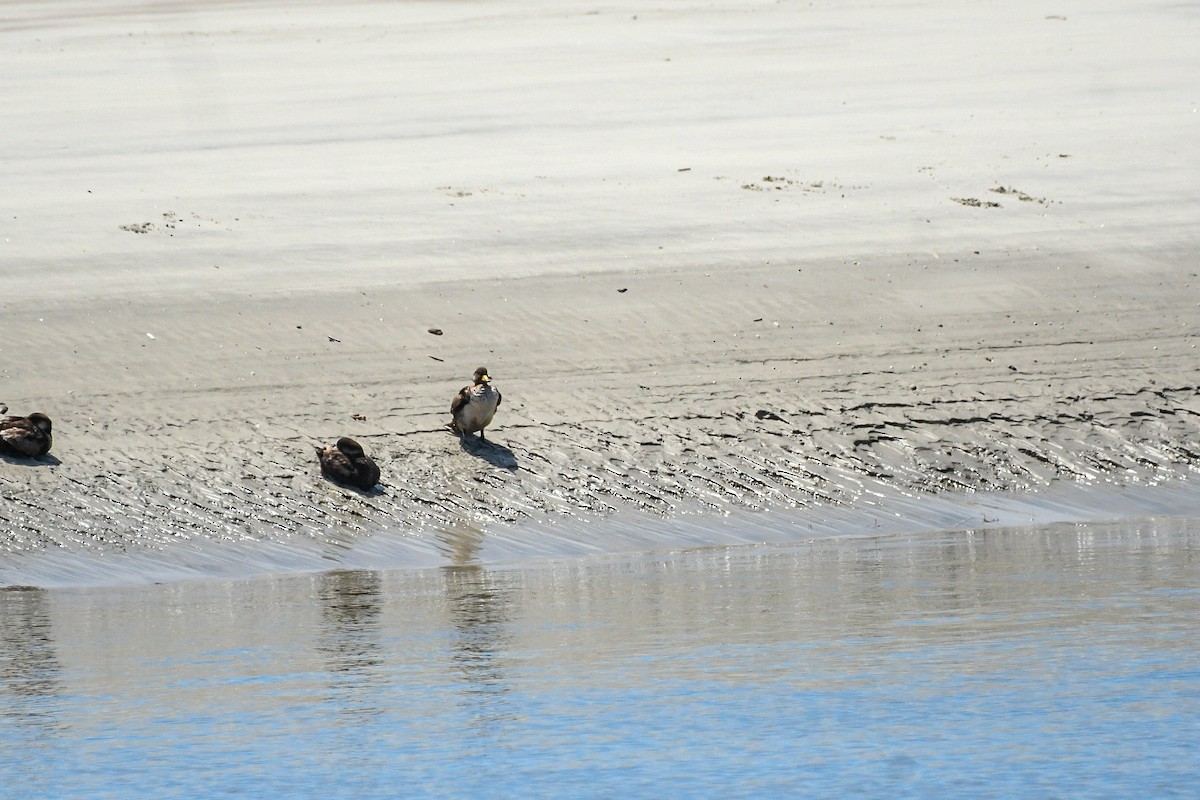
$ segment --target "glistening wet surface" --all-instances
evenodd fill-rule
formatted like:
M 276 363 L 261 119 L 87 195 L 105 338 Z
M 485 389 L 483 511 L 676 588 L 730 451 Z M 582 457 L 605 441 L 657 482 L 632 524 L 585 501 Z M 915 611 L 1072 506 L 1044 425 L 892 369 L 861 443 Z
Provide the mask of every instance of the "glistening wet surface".
M 1195 746 L 1200 698 L 1200 518 L 1161 519 L 833 539 L 764 546 L 709 547 L 646 555 L 611 555 L 505 568 L 472 566 L 384 571 L 355 570 L 114 588 L 0 590 L 0 791 L 4 797 L 523 797 L 538 796 L 1070 797 L 1192 796 L 1200 778 Z

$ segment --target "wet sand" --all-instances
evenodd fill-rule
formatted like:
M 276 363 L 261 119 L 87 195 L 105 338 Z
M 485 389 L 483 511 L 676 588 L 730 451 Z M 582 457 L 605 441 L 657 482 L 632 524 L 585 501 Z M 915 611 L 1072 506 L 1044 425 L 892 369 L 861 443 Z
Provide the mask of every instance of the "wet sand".
M 639 513 L 669 519 L 747 509 L 859 507 L 884 494 L 1043 490 L 1063 481 L 1118 486 L 1190 480 L 1200 459 L 1197 240 L 1200 174 L 1194 82 L 1200 21 L 1189 9 L 1114 1 L 1046 11 L 1032 2 L 988 8 L 669 4 L 653 11 L 534 3 L 333 5 L 164 3 L 113 10 L 88 2 L 55 14 L 17 3 L 0 23 L 0 61 L 12 123 L 0 129 L 5 175 L 0 397 L 16 414 L 42 409 L 56 421 L 53 458 L 41 464 L 0 461 L 0 552 L 9 560 L 53 552 L 100 556 L 145 553 L 176 564 L 207 544 L 305 543 Z M 485 363 L 505 396 L 487 445 L 464 445 L 443 430 L 451 397 Z M 311 445 L 345 435 L 364 443 L 384 471 L 382 491 L 365 496 L 321 480 Z

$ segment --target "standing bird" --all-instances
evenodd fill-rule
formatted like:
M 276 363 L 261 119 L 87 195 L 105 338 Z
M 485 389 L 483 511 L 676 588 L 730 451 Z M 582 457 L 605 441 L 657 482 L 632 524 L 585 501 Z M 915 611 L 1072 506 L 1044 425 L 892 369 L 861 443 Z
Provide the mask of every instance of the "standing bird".
M 52 445 L 52 423 L 48 416 L 40 412 L 35 412 L 27 417 L 11 416 L 0 417 L 0 452 L 7 455 L 30 458 L 40 457 L 48 453 Z M 0 404 L 0 415 L 7 412 L 7 406 Z
M 322 474 L 326 477 L 338 483 L 352 486 L 364 490 L 369 490 L 379 482 L 380 471 L 372 459 L 366 455 L 362 447 L 354 440 L 343 436 L 337 441 L 335 446 L 325 447 L 316 446 Z
M 474 373 L 472 385 L 464 387 L 454 398 L 451 405 L 452 422 L 448 426 L 461 436 L 478 431 L 480 440 L 486 441 L 484 429 L 492 420 L 501 403 L 501 393 L 491 386 L 491 380 L 486 367 L 479 367 Z

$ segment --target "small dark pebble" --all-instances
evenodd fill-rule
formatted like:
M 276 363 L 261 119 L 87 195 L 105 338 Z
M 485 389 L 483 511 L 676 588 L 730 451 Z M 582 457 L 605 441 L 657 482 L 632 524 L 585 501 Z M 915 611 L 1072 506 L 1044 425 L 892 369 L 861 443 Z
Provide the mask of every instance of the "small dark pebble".
M 443 335 L 443 331 L 439 328 L 429 328 L 427 332 L 433 335 L 439 336 Z
M 626 288 L 621 288 L 617 290 L 619 294 L 620 293 L 624 293 L 628 291 L 628 289 Z

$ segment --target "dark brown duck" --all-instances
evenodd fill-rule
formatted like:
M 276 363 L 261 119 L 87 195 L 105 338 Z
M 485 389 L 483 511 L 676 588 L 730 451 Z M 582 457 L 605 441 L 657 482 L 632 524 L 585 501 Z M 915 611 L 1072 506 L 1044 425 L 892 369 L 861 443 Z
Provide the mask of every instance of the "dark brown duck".
M 368 491 L 378 483 L 380 476 L 380 471 L 372 459 L 366 455 L 362 447 L 354 440 L 347 437 L 341 437 L 334 446 L 317 448 L 322 474 L 335 482 Z
M 45 413 L 35 412 L 26 417 L 16 416 L 0 416 L 0 453 L 7 455 L 28 458 L 38 458 L 48 453 L 52 445 L 52 424 L 50 419 Z M 0 404 L 0 415 L 7 412 L 7 406 Z

